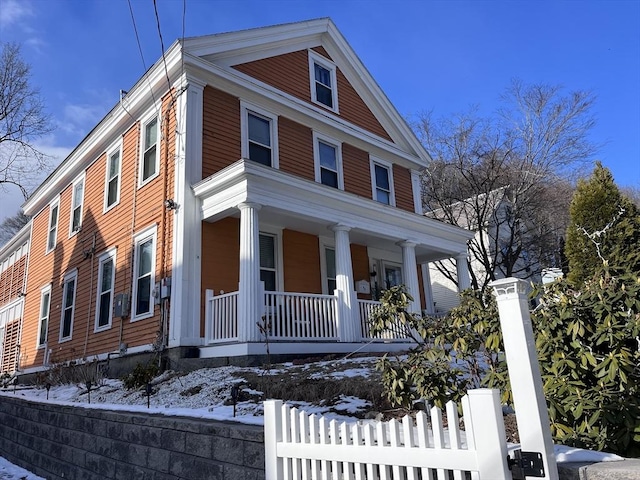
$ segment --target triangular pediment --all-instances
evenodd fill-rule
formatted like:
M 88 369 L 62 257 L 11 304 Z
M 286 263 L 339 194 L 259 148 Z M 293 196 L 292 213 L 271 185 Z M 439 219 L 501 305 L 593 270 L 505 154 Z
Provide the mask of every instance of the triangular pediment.
M 345 99 L 338 115 L 343 119 L 393 144 L 397 148 L 415 159 L 417 164 L 424 164 L 429 156 L 407 124 L 369 73 L 349 44 L 329 18 L 301 22 L 184 39 L 184 51 L 220 68 L 244 75 L 298 98 L 304 100 L 309 90 L 309 78 L 306 54 L 311 50 L 327 58 L 334 63 L 338 72 L 339 99 Z M 295 72 L 283 71 L 283 66 L 293 68 Z

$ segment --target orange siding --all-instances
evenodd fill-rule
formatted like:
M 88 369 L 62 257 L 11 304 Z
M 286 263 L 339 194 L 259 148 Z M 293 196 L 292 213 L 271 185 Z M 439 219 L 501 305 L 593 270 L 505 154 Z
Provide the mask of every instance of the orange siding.
M 13 372 L 20 367 L 17 362 L 18 362 L 20 349 L 20 329 L 21 319 L 14 319 L 5 323 L 5 328 L 3 341 L 3 345 L 0 362 L 2 366 L 2 370 L 0 373 L 6 373 Z
M 239 243 L 239 232 L 240 224 L 237 218 L 228 217 L 215 223 L 202 222 L 202 245 L 201 268 L 201 334 L 204 335 L 204 319 L 205 289 L 213 289 L 217 295 L 221 291 L 227 293 L 238 290 L 239 276 L 239 258 L 240 254 Z
M 369 154 L 366 152 L 348 144 L 342 144 L 343 165 L 344 183 L 345 191 L 370 199 L 372 198 L 371 181 Z
M 306 50 L 299 51 L 259 60 L 234 66 L 234 68 L 246 74 L 300 99 L 311 102 L 311 86 L 310 82 L 308 54 Z M 360 97 L 341 71 L 337 70 L 339 116 L 369 131 L 386 139 L 392 140 L 368 107 Z M 329 57 L 322 47 L 313 49 L 318 53 L 328 58 Z M 286 75 L 281 74 L 286 71 Z
M 214 88 L 208 86 L 204 89 L 203 102 L 203 148 L 202 157 L 203 167 L 202 178 L 206 178 L 237 161 L 241 158 L 240 102 L 237 98 Z
M 322 294 L 319 241 L 317 236 L 291 230 L 284 229 L 282 237 L 284 262 L 284 291 Z
M 369 273 L 369 259 L 366 246 L 355 244 L 351 244 L 352 268 L 353 268 L 354 282 L 357 282 L 361 280 L 365 280 L 369 281 L 370 276 Z M 358 294 L 358 298 L 365 299 L 371 299 L 371 295 L 362 294 Z M 356 288 L 354 284 L 353 286 L 354 290 Z
M 279 165 L 280 170 L 314 181 L 315 179 L 313 148 L 313 138 L 311 129 L 295 122 L 284 117 L 280 117 L 278 121 L 278 129 Z
M 422 269 L 420 264 L 417 264 L 418 282 L 419 286 L 420 300 L 421 309 L 425 309 L 426 307 L 426 303 L 424 289 L 424 282 L 422 274 Z
M 157 225 L 156 263 L 155 276 L 157 281 L 167 272 L 171 271 L 171 236 L 173 216 L 163 208 L 163 202 L 173 190 L 175 130 L 175 118 L 169 104 L 172 97 L 168 96 L 163 100 L 162 139 L 159 145 L 160 175 L 138 190 L 136 174 L 139 160 L 140 125 L 134 124 L 123 134 L 122 141 L 120 200 L 118 205 L 103 214 L 104 198 L 106 155 L 102 155 L 85 170 L 82 229 L 69 239 L 71 185 L 67 186 L 60 195 L 60 208 L 56 249 L 45 255 L 49 216 L 49 207 L 44 208 L 33 220 L 31 251 L 22 343 L 26 367 L 42 365 L 44 349 L 36 349 L 40 304 L 40 289 L 46 285 L 52 283 L 48 341 L 48 346 L 52 351 L 52 361 L 65 361 L 117 350 L 121 339 L 129 348 L 155 342 L 160 320 L 160 308 L 156 305 L 154 317 L 134 322 L 113 317 L 111 329 L 94 334 L 99 261 L 98 256 L 109 249 L 117 249 L 114 293 L 132 293 L 133 236 L 150 226 Z M 77 269 L 76 298 L 71 341 L 59 343 L 64 275 Z
M 411 212 L 415 211 L 414 207 L 412 187 L 411 176 L 410 171 L 403 167 L 393 164 L 393 176 L 396 206 L 396 207 Z
M 14 300 L 24 291 L 24 283 L 26 276 L 26 270 L 28 255 L 28 253 L 16 261 L 4 271 L 0 275 L 0 306 L 1 306 Z

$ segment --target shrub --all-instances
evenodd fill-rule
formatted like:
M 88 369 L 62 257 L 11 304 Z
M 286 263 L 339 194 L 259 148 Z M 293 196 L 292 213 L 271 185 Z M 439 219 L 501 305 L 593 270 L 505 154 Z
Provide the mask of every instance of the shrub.
M 129 390 L 136 389 L 146 385 L 148 383 L 159 374 L 159 366 L 154 362 L 150 362 L 145 365 L 138 363 L 132 372 L 124 376 L 122 379 L 124 387 Z

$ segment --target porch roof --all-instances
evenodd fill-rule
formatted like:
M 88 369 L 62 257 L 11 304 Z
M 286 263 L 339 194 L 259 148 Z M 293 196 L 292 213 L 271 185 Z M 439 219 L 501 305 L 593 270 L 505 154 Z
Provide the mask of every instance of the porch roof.
M 245 201 L 263 205 L 260 215 L 261 222 L 323 236 L 330 235 L 328 228 L 339 223 L 351 227 L 350 238 L 352 243 L 360 243 L 371 247 L 386 248 L 400 241 L 409 241 L 416 244 L 416 257 L 419 262 L 430 261 L 456 256 L 467 251 L 467 241 L 473 237 L 473 232 L 353 194 L 314 182 L 244 159 L 240 160 L 192 186 L 195 195 L 199 202 L 201 220 L 213 222 L 229 216 L 238 216 L 237 206 Z

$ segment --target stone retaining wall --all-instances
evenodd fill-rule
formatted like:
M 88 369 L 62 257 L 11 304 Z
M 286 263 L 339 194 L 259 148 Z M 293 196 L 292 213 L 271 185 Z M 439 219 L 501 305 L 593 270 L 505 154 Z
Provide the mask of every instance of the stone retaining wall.
M 32 402 L 16 397 L 0 395 L 0 456 L 49 480 L 180 480 L 264 480 L 264 439 L 262 427 L 210 420 L 74 407 Z

